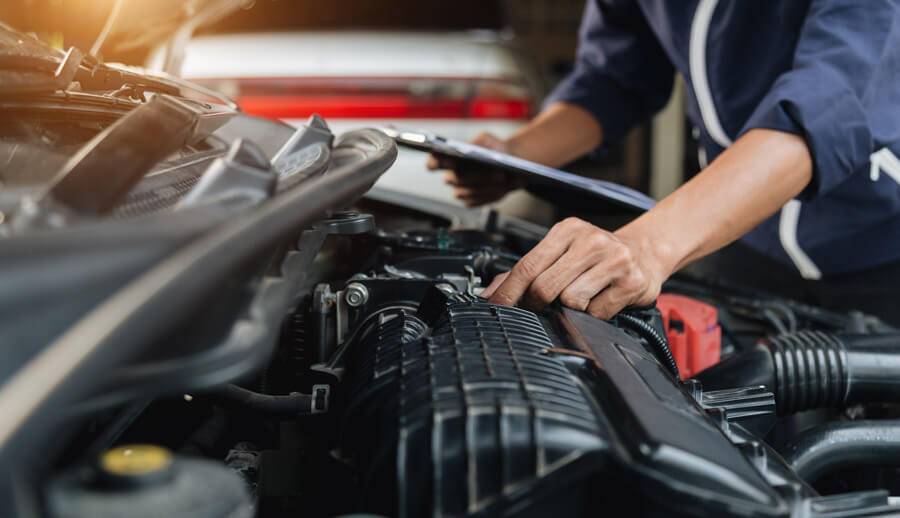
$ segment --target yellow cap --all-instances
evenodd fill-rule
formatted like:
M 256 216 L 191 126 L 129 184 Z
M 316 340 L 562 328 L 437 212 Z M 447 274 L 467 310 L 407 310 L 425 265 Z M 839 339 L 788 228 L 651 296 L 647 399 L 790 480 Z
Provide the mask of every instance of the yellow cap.
M 113 475 L 126 477 L 145 475 L 167 469 L 172 463 L 172 454 L 166 448 L 150 445 L 129 445 L 111 449 L 104 453 L 100 460 L 100 467 L 106 472 Z

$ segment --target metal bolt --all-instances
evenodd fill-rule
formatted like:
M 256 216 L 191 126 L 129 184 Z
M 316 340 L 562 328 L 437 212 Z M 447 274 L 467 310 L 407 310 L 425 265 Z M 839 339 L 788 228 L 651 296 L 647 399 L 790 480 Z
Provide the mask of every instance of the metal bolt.
M 366 304 L 369 298 L 369 293 L 367 289 L 363 284 L 357 283 L 350 283 L 345 290 L 345 295 L 344 293 L 345 300 L 350 307 L 358 307 Z
M 452 284 L 446 283 L 441 283 L 434 286 L 443 293 L 447 295 L 453 295 L 459 292 L 457 290 Z

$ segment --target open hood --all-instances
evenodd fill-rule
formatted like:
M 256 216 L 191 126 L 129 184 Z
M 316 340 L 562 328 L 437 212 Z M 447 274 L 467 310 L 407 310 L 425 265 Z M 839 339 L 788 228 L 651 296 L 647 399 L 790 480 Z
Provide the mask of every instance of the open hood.
M 249 0 L 166 0 L 150 2 L 130 0 L 115 0 L 107 21 L 92 49 L 92 54 L 98 55 L 107 41 L 118 50 L 154 47 L 165 41 L 166 55 L 162 71 L 174 75 L 179 75 L 184 53 L 184 47 L 198 28 L 213 23 L 242 8 L 251 6 L 253 2 Z

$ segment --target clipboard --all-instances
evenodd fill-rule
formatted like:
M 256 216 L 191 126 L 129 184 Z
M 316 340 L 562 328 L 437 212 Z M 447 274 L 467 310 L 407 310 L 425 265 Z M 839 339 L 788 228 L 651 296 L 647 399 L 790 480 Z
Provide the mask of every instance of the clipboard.
M 589 178 L 552 168 L 507 154 L 464 142 L 445 138 L 429 132 L 400 130 L 395 128 L 381 128 L 384 132 L 393 138 L 401 146 L 476 164 L 499 169 L 522 176 L 532 182 L 554 185 L 573 189 L 610 203 L 639 212 L 646 212 L 656 205 L 656 200 L 634 189 L 611 182 Z

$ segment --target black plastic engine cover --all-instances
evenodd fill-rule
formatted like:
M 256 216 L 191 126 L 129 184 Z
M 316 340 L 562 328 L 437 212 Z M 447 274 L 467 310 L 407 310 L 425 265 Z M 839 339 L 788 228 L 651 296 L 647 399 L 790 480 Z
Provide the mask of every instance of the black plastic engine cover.
M 790 473 L 772 452 L 741 425 L 743 419 L 758 420 L 761 414 L 774 411 L 774 405 L 753 406 L 771 397 L 753 390 L 704 395 L 697 385 L 681 385 L 635 338 L 606 323 L 577 312 L 561 311 L 551 326 L 531 312 L 470 300 L 448 302 L 442 311 L 421 311 L 421 317 L 401 311 L 382 316 L 361 333 L 348 362 L 348 406 L 344 415 L 342 448 L 362 467 L 366 511 L 401 517 L 426 516 L 793 516 L 816 517 L 875 516 L 887 505 L 886 493 L 821 498 Z
M 603 467 L 608 439 L 602 419 L 579 382 L 561 360 L 547 353 L 554 346 L 535 314 L 517 309 L 463 302 L 450 305 L 434 325 L 429 336 L 404 343 L 386 338 L 401 328 L 416 328 L 415 317 L 405 315 L 387 323 L 371 336 L 382 339 L 362 341 L 356 363 L 362 382 L 357 384 L 345 425 L 347 445 L 362 455 L 371 475 L 367 480 L 370 509 L 396 516 L 460 516 L 480 513 L 545 515 L 548 510 L 578 512 L 589 494 L 588 478 Z

